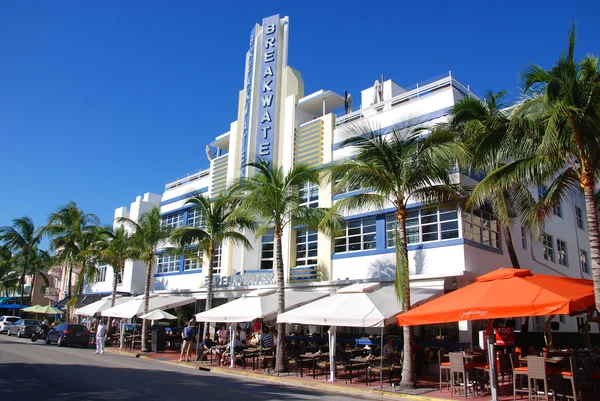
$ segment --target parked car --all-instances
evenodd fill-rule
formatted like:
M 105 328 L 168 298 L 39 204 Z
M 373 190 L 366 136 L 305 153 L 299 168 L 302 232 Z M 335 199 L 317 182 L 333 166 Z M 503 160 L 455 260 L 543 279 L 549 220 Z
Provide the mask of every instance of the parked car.
M 13 324 L 8 327 L 8 333 L 7 331 L 8 336 L 15 335 L 20 338 L 21 337 L 31 337 L 32 334 L 37 331 L 39 325 L 39 321 L 31 319 L 19 319 Z
M 47 333 L 49 334 L 46 337 L 46 344 L 50 344 L 56 342 L 59 347 L 70 345 L 79 345 L 84 348 L 88 348 L 90 334 L 85 326 L 80 324 L 65 323 L 61 323 Z
M 8 332 L 9 325 L 10 326 L 22 318 L 15 316 L 0 316 L 0 333 L 3 333 Z

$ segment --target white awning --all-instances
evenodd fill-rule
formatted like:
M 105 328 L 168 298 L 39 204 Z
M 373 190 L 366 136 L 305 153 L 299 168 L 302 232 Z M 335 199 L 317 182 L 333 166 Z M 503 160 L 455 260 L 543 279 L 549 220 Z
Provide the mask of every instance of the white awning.
M 395 316 L 403 311 L 392 285 L 381 286 L 377 283 L 359 283 L 341 289 L 335 294 L 329 297 L 321 299 L 299 308 L 279 315 L 277 321 L 279 323 L 291 323 L 313 325 L 359 327 L 383 327 L 395 322 Z M 431 299 L 443 294 L 443 290 L 439 288 L 432 288 L 420 287 L 411 289 L 411 304 L 414 305 L 425 300 Z
M 92 316 L 105 310 L 111 308 L 112 304 L 112 296 L 108 296 L 103 298 L 100 300 L 80 308 L 77 308 L 74 312 L 75 315 Z M 127 296 L 117 296 L 115 299 L 115 306 L 122 304 L 129 301 L 134 298 Z
M 134 298 L 134 299 L 117 306 L 105 310 L 101 312 L 101 316 L 106 316 L 124 318 L 131 318 L 135 316 L 140 316 L 144 314 L 144 296 L 142 295 Z M 150 295 L 149 302 L 149 311 L 157 309 L 165 310 L 195 302 L 195 297 Z
M 276 290 L 270 289 L 254 290 L 240 298 L 196 315 L 197 321 L 212 322 L 248 322 L 257 318 L 270 319 L 274 318 L 277 313 L 277 295 Z M 327 293 L 321 292 L 293 290 L 285 290 L 285 300 L 286 310 L 290 310 L 306 304 L 328 295 Z

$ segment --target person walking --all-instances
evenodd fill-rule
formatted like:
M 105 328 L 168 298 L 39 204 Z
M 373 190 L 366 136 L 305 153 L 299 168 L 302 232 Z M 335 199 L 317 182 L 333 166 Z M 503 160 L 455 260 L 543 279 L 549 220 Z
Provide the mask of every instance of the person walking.
M 99 320 L 98 318 L 98 322 L 96 330 L 96 350 L 95 354 L 98 355 L 103 355 L 104 351 L 105 338 L 106 338 L 107 331 L 107 327 L 100 318 Z
M 179 362 L 190 361 L 191 359 L 190 355 L 194 338 L 196 333 L 193 327 L 193 322 L 191 319 L 188 323 L 187 327 L 185 327 L 182 333 L 183 343 L 182 349 Z

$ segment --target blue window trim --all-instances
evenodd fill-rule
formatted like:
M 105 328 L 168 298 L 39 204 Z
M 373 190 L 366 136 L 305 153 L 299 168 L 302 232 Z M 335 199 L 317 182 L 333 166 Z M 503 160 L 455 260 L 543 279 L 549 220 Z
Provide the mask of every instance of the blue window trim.
M 244 270 L 244 274 L 248 273 L 252 274 L 253 273 L 272 273 L 275 271 L 272 269 L 254 269 L 252 270 Z M 237 272 L 236 275 L 240 275 L 242 274 L 241 272 Z
M 167 212 L 161 213 L 161 218 L 164 217 L 174 214 L 182 212 L 186 213 L 195 206 L 191 205 L 187 205 L 176 209 L 171 210 Z
M 416 244 L 408 245 L 408 251 L 412 251 L 425 249 L 429 249 L 452 246 L 465 244 L 467 242 L 462 238 L 457 238 L 455 239 L 445 240 Z M 384 254 L 391 254 L 395 252 L 395 247 L 389 247 L 391 248 L 378 249 L 363 251 L 350 252 L 337 254 L 332 255 L 332 259 L 341 259 L 364 256 L 370 256 Z M 488 250 L 492 250 L 495 248 L 490 248 L 486 246 L 478 244 Z
M 467 245 L 473 246 L 473 247 L 488 251 L 490 251 L 501 255 L 503 254 L 503 250 L 482 244 L 468 239 L 464 239 L 464 243 Z
M 201 274 L 202 273 L 202 269 L 198 269 L 196 270 L 180 271 L 165 273 L 158 273 L 154 274 L 154 277 L 177 276 L 175 275 L 197 274 Z
M 192 191 L 181 195 L 161 202 L 159 206 L 164 206 L 182 200 L 189 198 L 195 195 L 204 193 L 208 192 L 208 187 L 205 187 L 198 190 Z

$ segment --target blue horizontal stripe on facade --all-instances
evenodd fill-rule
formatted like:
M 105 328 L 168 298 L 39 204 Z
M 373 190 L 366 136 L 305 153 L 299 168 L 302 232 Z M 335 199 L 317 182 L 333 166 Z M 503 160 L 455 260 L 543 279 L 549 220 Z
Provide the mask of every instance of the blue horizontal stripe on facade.
M 200 194 L 207 192 L 208 192 L 208 187 L 205 187 L 198 190 L 189 192 L 181 195 L 161 202 L 160 205 L 161 206 L 167 205 L 175 202 L 189 198 L 195 195 Z
M 420 116 L 416 118 L 412 118 L 389 126 L 378 129 L 383 132 L 388 129 L 392 127 L 398 129 L 402 129 L 421 124 L 444 116 L 449 114 L 451 107 L 446 108 L 442 109 Z M 332 144 L 332 150 L 337 150 L 341 148 L 343 141 Z
M 164 273 L 158 273 L 154 274 L 154 277 L 162 277 L 179 275 L 194 274 L 201 274 L 202 272 L 202 268 L 198 270 L 179 271 Z
M 410 251 L 435 248 L 452 246 L 464 244 L 465 242 L 463 238 L 457 238 L 457 239 L 437 241 L 433 242 L 417 244 L 408 245 L 408 250 Z M 332 255 L 332 259 L 341 259 L 365 256 L 381 255 L 382 254 L 395 253 L 395 247 L 391 247 L 389 248 L 368 250 L 366 251 L 361 251 L 342 253 Z

